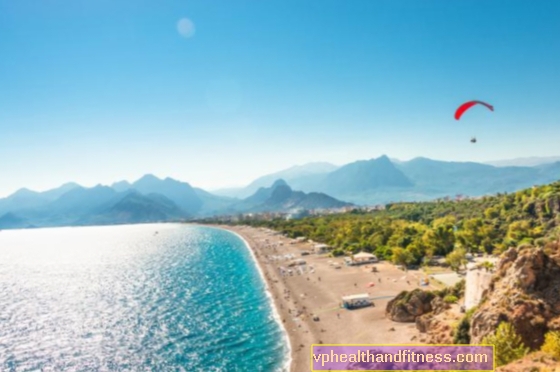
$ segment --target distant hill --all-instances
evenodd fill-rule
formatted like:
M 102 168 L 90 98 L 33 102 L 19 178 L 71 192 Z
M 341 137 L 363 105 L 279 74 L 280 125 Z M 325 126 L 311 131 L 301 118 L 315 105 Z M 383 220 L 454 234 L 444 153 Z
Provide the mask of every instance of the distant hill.
M 111 187 L 112 188 L 116 191 L 119 192 L 126 191 L 132 188 L 132 185 L 127 181 L 120 181 L 112 184 Z
M 260 187 L 267 187 L 272 184 L 275 180 L 281 179 L 286 181 L 295 188 L 299 190 L 310 190 L 315 188 L 324 178 L 327 174 L 339 168 L 332 164 L 325 162 L 316 162 L 291 167 L 287 169 L 260 177 L 255 180 L 245 187 L 215 190 L 215 194 L 239 198 L 245 198 L 255 193 Z
M 4 206 L 6 210 L 0 216 L 0 229 L 56 226 L 97 225 L 187 220 L 196 217 L 205 217 L 222 214 L 241 213 L 263 211 L 286 212 L 295 208 L 313 209 L 326 208 L 335 208 L 350 205 L 324 194 L 293 191 L 284 180 L 276 180 L 271 187 L 263 187 L 247 198 L 242 200 L 218 196 L 201 189 L 192 187 L 187 183 L 168 178 L 160 179 L 152 175 L 146 175 L 134 182 L 121 181 L 108 186 L 99 185 L 89 188 L 73 184 L 67 184 L 57 189 L 41 193 L 25 189 L 22 189 L 6 198 L 0 200 L 0 206 Z
M 131 185 L 131 188 L 138 191 L 143 194 L 148 194 L 155 193 L 163 195 L 171 200 L 185 212 L 189 214 L 195 214 L 199 212 L 203 205 L 203 201 L 192 187 L 188 183 L 175 180 L 171 178 L 166 178 L 162 180 L 152 175 L 145 175 Z
M 27 220 L 18 216 L 13 213 L 9 212 L 0 217 L 0 229 L 17 229 L 33 227 Z
M 6 201 L 20 200 L 23 196 L 27 202 L 10 206 L 11 210 L 0 217 L 0 229 L 55 226 L 107 224 L 183 220 L 191 216 L 172 201 L 163 195 L 155 193 L 143 194 L 136 190 L 131 189 L 126 191 L 119 192 L 108 186 L 99 185 L 91 188 L 77 186 L 64 188 L 67 190 L 54 200 L 48 201 L 58 193 L 50 191 L 43 193 L 20 191 L 4 199 L 0 199 L 0 204 L 6 205 Z M 31 200 L 40 201 L 31 204 Z
M 171 220 L 184 218 L 185 214 L 175 203 L 163 195 L 157 194 L 144 195 L 135 190 L 127 193 L 115 203 L 110 205 L 95 213 L 85 216 L 77 222 L 78 224 L 91 225 L 116 224 L 148 222 L 162 222 Z
M 199 188 L 194 188 L 195 193 L 200 199 L 203 203 L 202 208 L 198 211 L 198 216 L 210 216 L 218 214 L 228 210 L 232 204 L 238 200 L 232 198 L 216 195 Z
M 43 206 L 56 199 L 65 193 L 75 188 L 80 187 L 77 183 L 67 183 L 59 187 L 43 192 L 38 192 L 23 188 L 9 196 L 0 200 L 0 215 L 7 213 L 11 211 L 29 208 L 35 208 Z
M 530 167 L 547 164 L 554 163 L 560 161 L 560 156 L 553 156 L 549 157 L 530 157 L 502 160 L 486 162 L 484 163 L 487 164 L 499 167 L 513 166 L 517 166 Z
M 453 197 L 457 195 L 476 196 L 512 191 L 539 184 L 545 184 L 560 179 L 560 163 L 547 163 L 534 166 L 511 166 L 497 167 L 492 165 L 472 162 L 451 162 L 434 160 L 420 157 L 408 161 L 392 160 L 385 155 L 375 159 L 357 161 L 338 167 L 326 173 L 306 174 L 291 173 L 291 179 L 281 178 L 288 182 L 294 189 L 306 192 L 322 192 L 338 199 L 362 205 L 382 204 L 390 202 L 407 201 L 425 201 L 448 196 Z M 244 190 L 254 189 L 253 194 L 257 191 L 254 186 L 266 180 L 270 180 L 269 185 L 276 179 L 269 175 L 256 180 Z M 538 158 L 549 160 L 554 158 Z
M 286 212 L 296 209 L 316 209 L 339 208 L 352 205 L 352 204 L 338 200 L 322 193 L 306 193 L 299 191 L 295 191 L 283 180 L 276 180 L 271 187 L 265 188 L 261 188 L 254 194 L 234 206 L 234 208 L 241 211 L 256 212 Z
M 315 163 L 293 167 L 277 173 L 260 177 L 242 190 L 241 195 L 254 190 L 241 199 L 218 195 L 193 187 L 188 183 L 169 178 L 161 179 L 153 175 L 146 175 L 133 182 L 121 181 L 108 186 L 98 185 L 89 189 L 71 182 L 42 193 L 23 188 L 8 197 L 0 199 L 0 229 L 28 227 L 170 221 L 250 212 L 281 211 L 285 212 L 294 209 L 315 209 L 336 208 L 350 204 L 365 205 L 383 204 L 402 201 L 424 201 L 449 196 L 479 196 L 514 191 L 536 185 L 548 184 L 560 179 L 560 161 L 532 166 L 496 166 L 472 162 L 448 162 L 419 157 L 408 161 L 392 161 L 387 155 L 374 159 L 357 161 L 338 167 L 328 163 Z M 274 176 L 278 174 L 284 174 L 288 178 Z
M 544 184 L 552 182 L 560 178 L 560 167 L 556 169 L 554 163 L 538 167 L 495 167 L 490 165 L 470 162 L 449 162 L 439 161 L 423 158 L 417 158 L 397 165 L 414 183 L 418 192 L 437 197 L 448 195 L 452 196 L 459 194 L 474 196 L 492 194 L 499 192 L 509 192 L 539 184 Z
M 278 187 L 283 186 L 288 186 L 286 182 L 282 179 L 278 179 L 269 187 L 261 187 L 252 195 L 235 204 L 232 206 L 233 210 L 240 211 L 249 211 L 254 209 L 259 206 L 263 205 L 268 199 L 270 199 L 273 193 Z
M 355 195 L 373 190 L 387 188 L 408 188 L 413 186 L 413 182 L 400 170 L 393 164 L 387 156 L 382 156 L 376 159 L 359 161 L 343 166 L 327 175 L 321 184 L 319 190 L 338 197 L 345 198 L 349 200 Z

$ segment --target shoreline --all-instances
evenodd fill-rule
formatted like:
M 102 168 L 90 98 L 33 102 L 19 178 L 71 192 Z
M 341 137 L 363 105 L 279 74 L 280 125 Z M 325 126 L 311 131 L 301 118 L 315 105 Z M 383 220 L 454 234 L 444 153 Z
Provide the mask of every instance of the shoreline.
M 342 258 L 335 258 L 314 254 L 302 256 L 301 252 L 310 250 L 312 246 L 308 243 L 296 243 L 292 240 L 268 229 L 239 226 L 211 225 L 213 227 L 229 231 L 241 238 L 249 249 L 264 282 L 267 294 L 272 301 L 274 319 L 280 324 L 286 338 L 289 354 L 286 364 L 290 372 L 298 372 L 310 370 L 310 348 L 312 344 L 342 344 L 363 343 L 367 344 L 400 343 L 418 343 L 419 334 L 414 323 L 396 323 L 385 317 L 385 308 L 388 301 L 402 290 L 410 290 L 419 286 L 413 284 L 415 273 L 407 274 L 387 263 L 382 262 L 374 265 L 379 268 L 379 273 L 373 273 L 371 267 L 344 267 L 334 270 L 331 261 L 342 262 Z M 367 292 L 374 299 L 374 306 L 356 310 L 347 310 L 340 307 L 340 296 Z M 289 261 L 283 259 L 284 256 L 305 260 L 307 264 L 302 267 L 287 267 Z M 289 268 L 291 274 L 285 274 Z
M 271 286 L 265 275 L 254 251 L 250 243 L 246 240 L 244 236 L 233 230 L 221 228 L 225 230 L 229 231 L 239 237 L 244 243 L 250 253 L 251 256 L 260 275 L 265 287 L 266 295 L 269 298 L 273 316 L 276 322 L 277 322 L 283 333 L 283 339 L 287 346 L 287 354 L 285 363 L 284 363 L 282 371 L 290 371 L 293 363 L 292 344 L 289 334 L 282 321 L 278 308 L 278 304 L 276 303 L 271 291 Z

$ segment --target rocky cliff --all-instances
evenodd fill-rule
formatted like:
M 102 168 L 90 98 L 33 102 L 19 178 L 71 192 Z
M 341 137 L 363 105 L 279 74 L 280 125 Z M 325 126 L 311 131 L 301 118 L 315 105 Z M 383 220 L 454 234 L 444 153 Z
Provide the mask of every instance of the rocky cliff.
M 497 271 L 489 287 L 483 294 L 482 301 L 471 318 L 470 335 L 472 344 L 480 343 L 485 336 L 494 332 L 501 321 L 506 321 L 511 323 L 526 345 L 535 350 L 542 345 L 545 333 L 549 330 L 560 330 L 560 259 L 557 248 L 546 250 L 529 246 L 523 246 L 519 248 L 511 248 L 505 252 L 498 266 Z

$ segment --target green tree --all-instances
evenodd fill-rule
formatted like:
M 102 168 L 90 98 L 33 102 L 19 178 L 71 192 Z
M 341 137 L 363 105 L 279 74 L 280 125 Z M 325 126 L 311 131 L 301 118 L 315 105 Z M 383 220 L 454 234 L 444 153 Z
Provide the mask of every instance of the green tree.
M 480 247 L 485 236 L 483 230 L 484 224 L 482 218 L 473 218 L 465 220 L 461 229 L 457 234 L 457 238 L 461 243 L 465 247 L 470 251 L 474 251 L 475 252 L 479 251 Z
M 560 331 L 550 331 L 545 334 L 545 339 L 543 344 L 540 350 L 550 355 L 559 360 L 560 360 Z
M 392 249 L 392 262 L 398 265 L 402 265 L 406 267 L 412 263 L 413 261 L 414 263 L 414 258 L 412 254 L 408 251 L 400 247 L 397 247 Z
M 528 353 L 529 349 L 524 344 L 521 338 L 510 323 L 502 322 L 498 327 L 495 333 L 484 338 L 482 342 L 484 344 L 489 344 L 494 345 L 495 357 L 497 366 L 501 366 L 512 362 L 521 358 Z
M 463 317 L 454 333 L 454 338 L 453 340 L 454 344 L 470 344 L 470 321 L 469 317 L 465 316 L 466 317 Z
M 455 271 L 459 271 L 461 267 L 467 263 L 466 256 L 466 250 L 462 247 L 457 247 L 450 253 L 446 256 L 446 262 L 450 265 L 451 269 Z
M 453 225 L 449 224 L 440 224 L 426 231 L 423 236 L 423 241 L 426 246 L 426 249 L 438 255 L 446 254 L 452 250 L 455 240 Z

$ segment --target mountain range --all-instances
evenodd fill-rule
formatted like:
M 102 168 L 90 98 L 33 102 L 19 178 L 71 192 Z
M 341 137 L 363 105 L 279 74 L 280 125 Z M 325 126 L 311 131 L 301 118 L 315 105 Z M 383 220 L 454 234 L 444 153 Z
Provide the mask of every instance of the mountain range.
M 487 164 L 471 162 L 451 162 L 434 160 L 420 157 L 407 161 L 401 161 L 382 156 L 375 159 L 357 161 L 339 167 L 332 165 L 325 172 L 316 171 L 311 174 L 305 172 L 305 166 L 299 166 L 298 170 L 301 175 L 296 174 L 289 178 L 283 177 L 291 186 L 305 192 L 322 192 L 341 200 L 361 205 L 380 204 L 399 201 L 425 201 L 447 196 L 463 195 L 468 196 L 478 196 L 503 192 L 509 192 L 539 184 L 550 183 L 560 178 L 560 162 L 547 163 L 545 159 L 541 159 L 537 166 L 495 166 Z M 228 190 L 224 193 L 219 189 L 214 193 L 236 197 L 250 191 L 253 183 L 244 189 Z M 286 170 L 259 178 L 267 180 L 282 177 Z
M 66 184 L 58 188 L 44 192 L 37 192 L 26 189 L 21 189 L 6 198 L 0 200 L 0 229 L 26 228 L 37 227 L 124 224 L 150 222 L 181 221 L 220 214 L 232 214 L 254 212 L 286 212 L 297 209 L 306 209 L 337 208 L 352 205 L 320 193 L 306 193 L 299 191 L 293 191 L 284 180 L 276 180 L 271 186 L 259 188 L 253 195 L 245 199 L 230 198 L 216 195 L 194 187 L 187 183 L 168 178 L 160 179 L 152 175 L 146 175 L 133 183 L 121 181 L 109 186 L 98 185 L 89 189 L 73 183 Z
M 375 159 L 361 160 L 340 166 L 327 163 L 313 163 L 297 166 L 278 172 L 262 176 L 243 188 L 218 190 L 210 192 L 192 186 L 188 183 L 169 178 L 161 179 L 151 175 L 146 175 L 134 182 L 120 181 L 109 186 L 99 185 L 89 188 L 71 182 L 46 192 L 38 192 L 23 188 L 11 195 L 0 200 L 0 229 L 50 226 L 107 224 L 189 220 L 196 218 L 243 213 L 282 212 L 305 209 L 328 209 L 346 207 L 353 205 L 369 205 L 400 201 L 420 201 L 455 195 L 476 196 L 514 191 L 538 184 L 545 184 L 560 179 L 560 161 L 547 162 L 541 159 L 535 166 L 500 166 L 471 162 L 446 162 L 419 157 L 408 161 L 393 160 L 385 155 Z
M 485 164 L 493 165 L 498 167 L 511 166 L 535 166 L 547 164 L 556 162 L 560 161 L 560 156 L 552 156 L 548 157 L 529 157 L 510 159 L 493 161 L 485 162 Z

